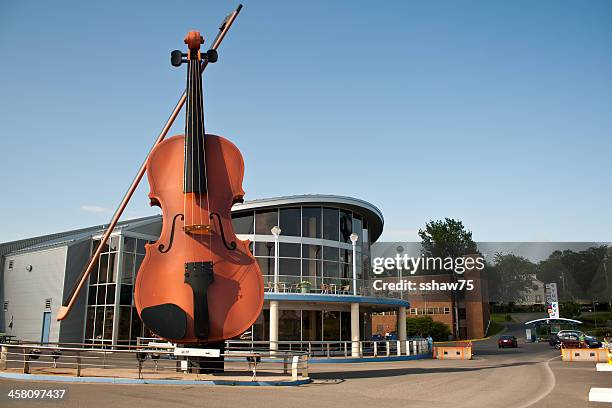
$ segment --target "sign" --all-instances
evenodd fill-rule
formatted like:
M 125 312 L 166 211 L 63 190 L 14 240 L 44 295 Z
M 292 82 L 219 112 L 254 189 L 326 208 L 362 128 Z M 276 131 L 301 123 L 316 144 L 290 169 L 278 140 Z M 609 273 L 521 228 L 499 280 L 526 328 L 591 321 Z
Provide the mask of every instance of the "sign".
M 551 304 L 554 302 L 558 302 L 557 285 L 556 283 L 547 283 L 549 284 L 545 284 L 545 292 L 546 302 L 547 304 Z
M 558 319 L 559 317 L 559 306 L 558 302 L 551 302 L 551 303 L 548 309 L 549 317 L 554 319 Z
M 195 357 L 207 357 L 216 358 L 220 357 L 220 350 L 218 349 L 189 348 L 174 348 L 174 356 Z

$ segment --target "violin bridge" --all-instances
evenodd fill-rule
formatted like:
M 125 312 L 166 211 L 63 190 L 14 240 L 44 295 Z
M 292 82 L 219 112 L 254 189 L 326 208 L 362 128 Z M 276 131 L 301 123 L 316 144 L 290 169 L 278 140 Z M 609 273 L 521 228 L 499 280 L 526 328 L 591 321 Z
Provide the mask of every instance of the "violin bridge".
M 212 225 L 210 224 L 193 224 L 191 225 L 184 225 L 183 229 L 187 234 L 198 235 L 208 235 L 211 233 Z

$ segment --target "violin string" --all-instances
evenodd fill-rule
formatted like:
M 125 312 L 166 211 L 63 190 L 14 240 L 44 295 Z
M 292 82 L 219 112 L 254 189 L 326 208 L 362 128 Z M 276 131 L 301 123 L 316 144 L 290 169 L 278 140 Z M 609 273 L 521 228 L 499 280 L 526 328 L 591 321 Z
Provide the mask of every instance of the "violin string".
M 212 220 L 210 216 L 210 194 L 208 182 L 207 166 L 206 151 L 205 147 L 206 143 L 204 119 L 204 111 L 203 88 L 201 71 L 198 71 L 197 76 L 198 85 L 197 90 L 199 93 L 198 103 L 200 103 L 198 113 L 201 120 L 202 126 L 201 135 L 202 147 L 202 151 L 204 164 L 203 168 L 204 172 L 204 181 L 206 189 L 206 200 L 207 210 L 206 214 L 208 217 L 207 223 L 208 221 L 211 225 L 211 229 L 208 235 L 209 250 L 212 256 Z
M 194 94 L 198 90 L 192 87 L 197 86 L 197 78 L 195 84 L 193 83 L 194 77 L 194 67 L 196 64 L 197 58 L 190 58 L 189 66 L 191 81 L 191 90 L 192 94 L 191 107 L 191 147 L 192 151 L 191 158 L 191 181 L 192 185 L 191 192 L 191 221 L 190 225 L 195 225 L 197 221 L 195 213 L 197 210 L 196 205 L 197 195 L 197 191 L 195 187 L 195 178 L 197 174 L 195 170 L 195 155 L 197 152 L 195 144 L 197 139 L 196 114 L 195 105 L 197 101 L 197 95 Z M 194 254 L 197 250 L 197 246 L 198 236 L 197 231 L 194 230 L 192 246 L 193 250 L 190 254 Z
M 202 172 L 200 157 L 203 150 L 201 145 L 202 141 L 201 135 L 203 126 L 201 111 L 201 79 L 199 67 L 200 65 L 200 60 L 199 58 L 193 62 L 193 74 L 195 78 L 196 88 L 195 87 L 196 99 L 195 103 L 196 107 L 194 114 L 195 118 L 196 131 L 194 133 L 194 137 L 198 143 L 194 145 L 197 155 L 197 170 L 198 189 L 196 210 L 199 216 L 199 225 L 204 225 L 201 205 L 202 185 L 201 181 L 202 175 L 201 170 Z M 197 237 L 197 241 L 201 243 L 201 239 L 198 233 Z
M 189 141 L 189 107 L 191 96 L 189 92 L 190 88 L 190 76 L 188 73 L 187 78 L 187 103 L 186 116 L 185 129 L 184 152 L 184 158 L 185 162 L 184 165 L 183 186 L 184 190 L 183 205 L 183 212 L 184 218 L 183 222 L 184 226 L 189 225 L 188 219 L 187 208 L 187 200 L 188 192 L 187 186 L 189 166 L 189 157 L 188 153 Z

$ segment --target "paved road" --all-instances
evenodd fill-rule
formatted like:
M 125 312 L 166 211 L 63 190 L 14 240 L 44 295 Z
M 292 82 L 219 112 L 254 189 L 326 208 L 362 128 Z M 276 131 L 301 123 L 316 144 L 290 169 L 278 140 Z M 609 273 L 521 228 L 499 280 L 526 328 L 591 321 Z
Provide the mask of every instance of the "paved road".
M 427 360 L 400 362 L 356 364 L 311 364 L 312 384 L 300 387 L 241 387 L 108 385 L 70 384 L 68 401 L 52 406 L 83 407 L 137 407 L 166 408 L 186 406 L 205 407 L 244 407 L 253 408 L 296 407 L 349 407 L 353 408 L 406 407 L 505 407 L 520 408 L 530 406 L 539 407 L 594 407 L 602 404 L 588 404 L 587 399 L 590 386 L 612 386 L 612 373 L 596 373 L 593 363 L 561 363 L 557 353 L 546 344 L 527 344 L 520 342 L 518 349 L 498 350 L 495 339 L 475 343 L 475 359 L 471 361 Z M 522 327 L 517 324 L 509 326 L 507 333 L 522 334 Z M 0 382 L 0 388 L 23 386 L 18 382 Z M 5 406 L 28 406 L 22 403 L 12 403 Z M 33 402 L 30 406 L 43 406 Z

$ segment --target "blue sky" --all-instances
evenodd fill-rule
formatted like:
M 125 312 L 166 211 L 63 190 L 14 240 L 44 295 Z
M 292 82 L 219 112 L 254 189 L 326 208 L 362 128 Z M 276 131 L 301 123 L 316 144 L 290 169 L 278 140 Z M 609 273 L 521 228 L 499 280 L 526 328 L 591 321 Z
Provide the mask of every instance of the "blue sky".
M 249 1 L 220 49 L 220 61 L 208 68 L 204 77 L 207 131 L 227 136 L 242 150 L 246 163 L 245 188 L 249 199 L 291 194 L 322 193 L 349 195 L 370 201 L 381 209 L 387 221 L 382 239 L 410 241 L 428 220 L 449 217 L 461 219 L 479 241 L 612 241 L 611 203 L 612 95 L 612 2 L 605 1 L 503 1 L 295 2 Z M 8 0 L 0 4 L 0 89 L 1 151 L 0 242 L 107 222 L 183 89 L 186 71 L 169 66 L 169 51 L 183 47 L 182 40 L 188 29 L 199 29 L 210 42 L 222 17 L 237 4 L 225 1 L 105 2 L 27 2 Z M 156 213 L 148 206 L 146 181 L 134 198 L 125 216 L 134 217 Z M 179 118 L 171 133 L 183 133 L 184 117 Z

